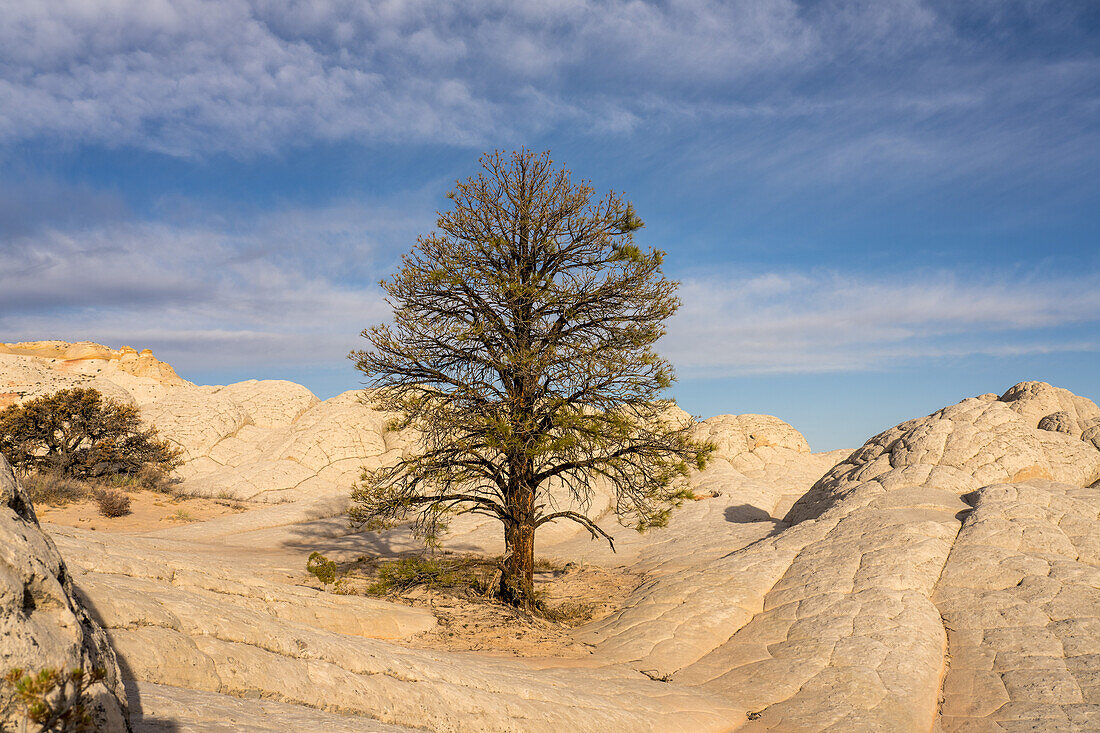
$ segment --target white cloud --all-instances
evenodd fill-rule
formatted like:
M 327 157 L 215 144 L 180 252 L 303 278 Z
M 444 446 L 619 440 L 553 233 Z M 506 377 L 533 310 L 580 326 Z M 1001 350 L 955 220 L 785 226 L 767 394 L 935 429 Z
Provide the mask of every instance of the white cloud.
M 1033 50 L 1004 40 L 1017 24 L 1002 0 L 961 5 L 943 0 L 745 0 L 740 2 L 604 0 L 472 0 L 465 2 L 324 0 L 0 0 L 0 150 L 30 140 L 140 148 L 181 156 L 268 154 L 316 142 L 424 142 L 492 148 L 534 138 L 549 130 L 613 137 L 675 175 L 741 177 L 771 205 L 803 187 L 856 181 L 873 197 L 888 188 L 970 176 L 1001 185 L 1029 186 L 1038 175 L 1059 179 L 1068 200 L 1090 190 L 1070 170 L 1096 178 L 1096 82 L 1100 62 L 1074 45 Z M 374 284 L 433 218 L 428 197 L 369 206 L 338 202 L 322 209 L 293 208 L 216 220 L 159 209 L 160 223 L 134 221 L 120 195 L 38 182 L 10 172 L 0 184 L 0 340 L 53 337 L 157 347 L 180 368 L 340 362 L 363 327 L 388 315 Z M 1097 350 L 1098 279 L 952 276 L 940 273 L 876 277 L 824 272 L 772 272 L 752 277 L 685 280 L 682 309 L 663 347 L 686 375 L 861 370 L 928 358 Z M 1025 0 L 1027 27 L 1057 35 L 1072 31 L 1074 4 Z M 954 12 L 993 20 L 989 39 L 951 20 Z M 691 140 L 667 156 L 659 134 Z M 648 128 L 658 137 L 627 139 Z
M 921 275 L 849 276 L 834 272 L 773 273 L 743 278 L 685 279 L 680 290 L 683 303 L 661 348 L 688 376 L 724 376 L 765 373 L 847 371 L 879 368 L 943 357 L 1002 356 L 1073 351 L 1100 351 L 1100 278 L 1094 275 L 1076 278 L 1040 279 L 1014 276 L 963 278 L 946 273 L 926 273 Z M 1091 332 L 1083 337 L 1068 337 L 1064 331 L 1076 328 Z
M 47 229 L 0 244 L 0 341 L 51 338 L 151 347 L 182 370 L 257 372 L 270 367 L 340 367 L 348 350 L 359 347 L 358 331 L 390 316 L 375 282 L 396 268 L 395 254 L 407 250 L 430 216 L 430 206 L 415 198 L 364 205 L 341 203 L 319 209 L 293 209 L 234 220 L 174 224 L 114 220 L 73 230 Z M 873 276 L 824 271 L 773 271 L 746 277 L 705 276 L 685 279 L 680 287 L 683 304 L 660 348 L 686 376 L 727 376 L 759 373 L 853 371 L 945 358 L 1100 350 L 1100 280 L 1094 274 L 1073 278 L 1011 275 L 966 277 L 938 272 Z
M 705 108 L 739 88 L 752 105 L 788 92 L 789 80 L 801 78 L 854 51 L 894 58 L 902 48 L 950 35 L 930 9 L 910 0 L 832 3 L 807 11 L 792 0 L 759 0 L 731 3 L 688 0 L 657 4 L 625 0 L 530 1 L 476 0 L 467 3 L 233 0 L 64 0 L 49 2 L 5 2 L 5 22 L 0 27 L 0 140 L 19 140 L 41 136 L 112 145 L 131 145 L 181 155 L 270 152 L 288 143 L 316 140 L 414 140 L 476 145 L 565 122 L 594 130 L 629 131 L 623 121 L 655 105 L 672 113 L 701 104 Z M 531 96 L 516 91 L 539 88 L 544 103 L 530 108 Z
M 0 341 L 54 338 L 151 347 L 182 370 L 329 364 L 339 366 L 350 349 L 359 347 L 358 333 L 366 326 L 384 320 L 389 312 L 375 283 L 391 268 L 395 249 L 407 250 L 430 210 L 416 196 L 372 205 L 341 203 L 318 209 L 292 209 L 233 220 L 171 224 L 124 220 L 71 229 L 46 228 L 0 243 Z
M 1002 3 L 977 4 L 965 11 L 941 0 L 830 0 L 809 4 L 788 0 L 642 2 L 638 0 L 470 0 L 462 3 L 277 0 L 7 0 L 0 30 L 0 147 L 30 140 L 146 149 L 184 157 L 267 155 L 310 143 L 433 143 L 487 149 L 519 145 L 559 131 L 650 147 L 669 135 L 695 141 L 678 164 L 701 176 L 718 169 L 758 178 L 772 195 L 844 181 L 899 182 L 985 176 L 1003 181 L 1042 170 L 1074 170 L 1076 180 L 1096 167 L 1094 80 L 1100 63 L 1079 44 L 1052 44 L 1043 52 L 1010 54 L 1012 25 Z M 1027 27 L 1049 41 L 1075 26 L 1076 4 L 1026 0 Z

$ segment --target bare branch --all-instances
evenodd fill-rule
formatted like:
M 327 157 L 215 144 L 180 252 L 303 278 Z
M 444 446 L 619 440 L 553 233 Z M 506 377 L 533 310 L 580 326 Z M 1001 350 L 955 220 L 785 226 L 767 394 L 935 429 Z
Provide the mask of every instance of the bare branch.
M 578 523 L 585 527 L 591 533 L 593 540 L 602 537 L 607 541 L 612 551 L 615 552 L 614 542 L 612 537 L 601 528 L 584 515 L 573 511 L 559 511 L 542 517 L 537 521 L 535 526 L 537 527 L 560 518 L 566 518 Z

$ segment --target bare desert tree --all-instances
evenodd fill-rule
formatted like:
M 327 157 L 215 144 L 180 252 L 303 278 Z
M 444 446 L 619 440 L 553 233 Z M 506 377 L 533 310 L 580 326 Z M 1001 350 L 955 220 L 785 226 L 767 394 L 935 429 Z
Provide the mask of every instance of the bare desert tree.
M 692 420 L 673 417 L 672 401 L 659 397 L 673 379 L 672 366 L 652 349 L 678 305 L 675 283 L 661 274 L 663 252 L 636 247 L 632 237 L 643 225 L 630 204 L 614 192 L 598 200 L 587 182 L 574 183 L 568 171 L 554 166 L 548 155 L 523 152 L 484 155 L 481 171 L 448 193 L 454 210 L 439 214 L 436 233 L 421 237 L 397 274 L 382 283 L 394 312 L 393 325 L 377 325 L 362 331 L 370 347 L 350 354 L 365 376 L 376 406 L 399 414 L 394 429 L 412 428 L 422 437 L 418 449 L 395 465 L 365 473 L 353 496 L 352 519 L 378 528 L 413 515 L 419 534 L 432 540 L 454 512 L 475 512 L 502 521 L 506 548 L 500 597 L 525 608 L 532 604 L 534 539 L 537 528 L 554 520 L 572 520 L 613 545 L 613 538 L 582 512 L 599 480 L 613 489 L 618 515 L 642 528 L 665 523 L 670 506 L 684 493 L 679 483 L 693 465 L 703 466 L 712 448 L 691 440 Z M 549 488 L 572 497 L 572 507 L 555 501 Z

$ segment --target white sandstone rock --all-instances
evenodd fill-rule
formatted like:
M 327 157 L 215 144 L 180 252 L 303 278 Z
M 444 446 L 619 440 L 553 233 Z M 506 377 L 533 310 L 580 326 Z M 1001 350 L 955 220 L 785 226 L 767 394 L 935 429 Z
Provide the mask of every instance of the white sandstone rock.
M 957 485 L 960 494 L 987 484 L 1041 478 L 1082 486 L 1100 479 L 1100 451 L 1091 443 L 1069 434 L 1038 428 L 1041 418 L 1050 414 L 1051 405 L 1071 408 L 1076 415 L 1091 416 L 1100 413 L 1100 409 L 1089 400 L 1040 382 L 1018 384 L 997 401 L 970 398 L 921 419 L 907 421 L 873 438 L 825 476 L 789 512 L 786 520 L 796 522 L 817 516 L 835 501 L 842 498 L 861 484 L 905 467 L 925 466 L 956 470 L 966 478 Z
M 1089 400 L 1041 382 L 1024 382 L 1003 393 L 972 398 L 883 432 L 855 451 L 814 454 L 795 428 L 767 415 L 718 416 L 699 424 L 696 435 L 718 446 L 713 464 L 690 478 L 697 500 L 674 511 L 669 528 L 638 534 L 616 524 L 605 488 L 598 489 L 590 512 L 616 539 L 617 554 L 571 523 L 545 528 L 535 545 L 540 556 L 630 568 L 645 577 L 617 612 L 574 633 L 594 650 L 588 659 L 517 659 L 406 648 L 401 643 L 436 623 L 426 610 L 314 590 L 296 584 L 310 550 L 340 559 L 407 552 L 417 547 L 406 527 L 379 533 L 353 531 L 339 515 L 361 467 L 383 465 L 410 449 L 412 437 L 387 431 L 388 415 L 370 410 L 354 391 L 323 402 L 291 383 L 250 381 L 219 388 L 130 382 L 166 378 L 146 353 L 52 343 L 0 350 L 0 389 L 19 398 L 40 386 L 19 382 L 39 375 L 48 385 L 67 383 L 98 361 L 119 362 L 105 378 L 132 397 L 163 432 L 187 451 L 186 486 L 203 494 L 222 493 L 282 504 L 136 537 L 54 528 L 57 546 L 77 573 L 75 588 L 97 610 L 119 654 L 139 728 L 161 716 L 181 730 L 216 730 L 221 720 L 240 721 L 240 730 L 422 728 L 437 730 L 775 731 L 1096 730 L 1100 718 L 1100 410 Z M 500 524 L 470 516 L 456 519 L 443 543 L 454 551 L 500 553 Z M 30 353 L 68 354 L 77 365 L 62 372 L 41 366 Z
M 110 732 L 127 730 L 126 699 L 116 658 L 103 631 L 74 595 L 72 578 L 54 543 L 41 529 L 26 495 L 19 486 L 6 460 L 0 455 L 0 669 L 4 673 L 18 667 L 32 673 L 51 668 L 65 674 L 77 668 L 88 672 L 101 667 L 106 673 L 106 678 L 90 687 L 87 693 L 97 730 Z M 23 723 L 23 709 L 17 704 L 11 707 L 0 706 L 0 729 L 14 730 Z

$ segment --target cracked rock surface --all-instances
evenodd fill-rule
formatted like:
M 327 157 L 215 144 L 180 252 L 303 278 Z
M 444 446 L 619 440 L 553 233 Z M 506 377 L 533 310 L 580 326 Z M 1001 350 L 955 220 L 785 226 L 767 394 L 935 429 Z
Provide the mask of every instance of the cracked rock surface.
M 965 519 L 933 599 L 942 614 L 947 631 L 950 660 L 943 691 L 942 723 L 944 730 L 1100 730 L 1100 510 L 1100 489 L 1077 487 L 1045 481 L 987 486 L 965 497 L 975 508 Z
M 812 453 L 795 428 L 767 415 L 720 416 L 699 423 L 698 434 L 719 446 L 714 462 L 691 479 L 697 499 L 674 511 L 669 527 L 640 535 L 617 525 L 601 493 L 591 513 L 616 539 L 616 554 L 573 525 L 551 526 L 536 539 L 540 557 L 626 568 L 643 577 L 616 612 L 573 633 L 592 653 L 582 658 L 518 658 L 417 648 L 404 643 L 437 623 L 426 609 L 320 591 L 302 586 L 304 559 L 314 549 L 336 559 L 399 554 L 417 548 L 406 529 L 355 533 L 341 517 L 347 486 L 362 465 L 391 460 L 408 447 L 407 437 L 386 432 L 384 416 L 370 411 L 351 393 L 323 402 L 291 383 L 246 382 L 226 387 L 166 386 L 151 400 L 130 395 L 163 430 L 189 449 L 189 485 L 268 503 L 253 510 L 192 525 L 127 536 L 48 527 L 73 574 L 75 593 L 104 628 L 120 660 L 136 731 L 173 730 L 710 731 L 1087 731 L 1100 729 L 1100 411 L 1092 401 L 1041 382 L 1023 382 L 1003 393 L 970 398 L 877 435 L 853 452 Z M 461 516 L 444 542 L 454 551 L 500 553 L 500 530 L 492 521 Z
M 67 673 L 75 669 L 89 671 L 99 668 L 105 670 L 106 678 L 88 689 L 89 706 L 98 731 L 128 731 L 126 697 L 116 656 L 101 626 L 91 618 L 75 594 L 70 572 L 51 538 L 42 531 L 26 495 L 16 481 L 8 462 L 0 455 L 0 669 L 5 673 L 16 667 L 32 674 L 47 668 Z M 6 697 L 0 700 L 0 730 L 18 730 L 24 719 L 22 707 L 9 701 Z

